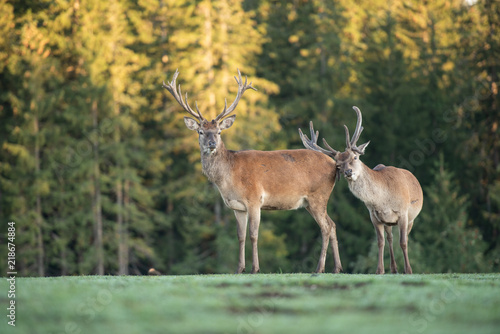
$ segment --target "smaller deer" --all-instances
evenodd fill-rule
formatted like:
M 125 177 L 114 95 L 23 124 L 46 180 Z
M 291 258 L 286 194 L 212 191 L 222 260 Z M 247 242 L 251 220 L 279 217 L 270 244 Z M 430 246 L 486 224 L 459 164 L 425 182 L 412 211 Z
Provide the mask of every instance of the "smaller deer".
M 196 112 L 187 104 L 187 97 L 183 100 L 180 87 L 176 88 L 176 78 L 180 72 L 176 71 L 171 82 L 163 85 L 191 117 L 183 117 L 187 128 L 198 133 L 203 173 L 217 186 L 226 206 L 233 210 L 237 221 L 237 231 L 239 243 L 239 261 L 236 273 L 245 272 L 245 243 L 248 221 L 253 258 L 252 273 L 260 272 L 257 247 L 261 210 L 293 210 L 304 206 L 321 228 L 322 240 L 322 249 L 316 272 L 324 272 L 327 249 L 330 240 L 334 258 L 334 272 L 338 274 L 342 269 L 339 255 L 335 224 L 327 214 L 327 203 L 335 183 L 337 167 L 335 161 L 322 154 L 304 149 L 297 150 L 263 151 L 252 150 L 240 151 L 227 150 L 221 138 L 221 132 L 232 126 L 236 116 L 229 116 L 235 109 L 244 92 L 248 89 L 256 89 L 245 79 L 244 83 L 238 69 L 239 79 L 235 77 L 239 89 L 234 101 L 227 109 L 227 102 L 221 114 L 211 121 L 204 118 L 196 105 Z
M 405 264 L 404 270 L 406 274 L 412 274 L 408 253 L 408 236 L 412 228 L 415 219 L 422 209 L 423 201 L 423 195 L 421 187 L 414 175 L 407 170 L 380 164 L 371 169 L 358 159 L 364 154 L 369 142 L 356 146 L 357 142 L 363 129 L 361 112 L 357 107 L 353 107 L 357 114 L 357 124 L 352 139 L 350 139 L 348 127 L 344 125 L 346 136 L 346 150 L 342 153 L 331 148 L 324 138 L 323 141 L 327 149 L 323 149 L 317 145 L 318 132 L 314 133 L 313 123 L 310 122 L 311 140 L 298 129 L 305 148 L 321 152 L 333 158 L 337 163 L 340 173 L 344 175 L 348 182 L 349 188 L 354 195 L 364 202 L 369 211 L 371 220 L 376 232 L 379 251 L 376 274 L 384 274 L 383 254 L 385 241 L 384 234 L 385 229 L 389 245 L 392 273 L 397 273 L 397 266 L 394 258 L 392 227 L 398 225 L 400 233 L 400 245 L 403 252 Z

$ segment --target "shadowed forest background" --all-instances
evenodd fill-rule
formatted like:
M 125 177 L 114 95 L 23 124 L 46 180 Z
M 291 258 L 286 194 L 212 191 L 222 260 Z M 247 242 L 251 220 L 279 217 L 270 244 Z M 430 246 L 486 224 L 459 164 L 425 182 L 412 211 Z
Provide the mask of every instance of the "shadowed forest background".
M 372 141 L 362 159 L 370 168 L 381 163 L 411 170 L 419 180 L 424 191 L 424 207 L 410 235 L 409 252 L 414 273 L 500 271 L 500 145 L 499 130 L 500 2 L 493 0 L 434 0 L 234 1 L 136 0 L 0 1 L 0 213 L 2 246 L 7 242 L 7 221 L 16 221 L 16 264 L 19 276 L 41 276 L 103 274 L 145 274 L 151 266 L 166 274 L 231 273 L 236 269 L 238 246 L 234 213 L 225 207 L 216 188 L 202 175 L 197 135 L 184 126 L 182 109 L 160 84 L 171 80 L 176 68 L 180 71 L 178 81 L 208 119 L 223 111 L 225 97 L 232 102 L 238 86 L 233 78 L 239 68 L 259 91 L 248 91 L 236 108 L 236 124 L 222 135 L 227 148 L 269 150 L 302 148 L 297 129 L 307 130 L 309 119 L 335 149 L 345 149 L 343 123 L 353 128 L 356 120 L 352 105 L 361 108 L 365 128 L 359 142 Z M 263 212 L 258 245 L 262 272 L 313 272 L 321 245 L 320 228 L 304 209 L 295 211 Z M 351 194 L 343 178 L 336 185 L 329 202 L 329 214 L 336 223 L 341 259 L 346 272 L 374 273 L 376 266 L 375 234 L 364 204 Z M 403 263 L 397 237 L 394 245 L 399 265 Z M 327 258 L 327 272 L 334 266 L 331 252 Z M 0 270 L 6 273 L 6 261 L 1 261 Z

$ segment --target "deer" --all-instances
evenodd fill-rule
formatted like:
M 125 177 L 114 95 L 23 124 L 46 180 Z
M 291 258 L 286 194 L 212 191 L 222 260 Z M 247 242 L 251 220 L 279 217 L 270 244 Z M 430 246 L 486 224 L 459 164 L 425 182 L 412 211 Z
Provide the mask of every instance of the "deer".
M 238 77 L 234 77 L 238 85 L 238 90 L 234 101 L 228 108 L 226 99 L 223 111 L 214 119 L 210 121 L 203 117 L 195 101 L 196 112 L 189 106 L 187 92 L 183 100 L 180 84 L 176 89 L 176 81 L 179 74 L 177 69 L 171 82 L 162 85 L 191 117 L 183 117 L 187 129 L 197 132 L 201 155 L 202 171 L 210 181 L 216 185 L 226 206 L 234 211 L 237 223 L 237 233 L 239 244 L 239 259 L 236 274 L 245 273 L 245 244 L 248 222 L 250 239 L 252 247 L 252 273 L 260 272 L 258 253 L 258 233 L 262 210 L 293 210 L 303 207 L 311 214 L 321 229 L 322 243 L 321 251 L 316 273 L 324 273 L 329 240 L 331 244 L 334 260 L 334 273 L 342 272 L 342 268 L 338 248 L 335 222 L 327 215 L 327 203 L 335 184 L 337 167 L 335 161 L 320 153 L 305 149 L 268 151 L 250 150 L 235 151 L 226 149 L 221 137 L 221 132 L 231 127 L 235 120 L 236 115 L 230 115 L 236 108 L 243 94 L 249 89 L 256 90 L 245 76 L 244 83 L 238 68 Z
M 299 134 L 304 146 L 309 149 L 328 155 L 336 161 L 340 173 L 347 180 L 350 191 L 359 199 L 363 201 L 369 212 L 370 218 L 376 232 L 378 247 L 378 262 L 376 274 L 384 274 L 383 252 L 385 243 L 384 229 L 389 243 L 391 273 L 397 273 L 397 266 L 394 257 L 392 227 L 397 225 L 400 233 L 400 244 L 404 257 L 404 274 L 413 274 L 408 255 L 408 236 L 413 226 L 415 219 L 421 211 L 423 204 L 423 194 L 421 186 L 415 176 L 407 170 L 380 164 L 371 169 L 358 158 L 364 154 L 369 142 L 357 146 L 357 142 L 363 130 L 362 123 L 362 115 L 360 109 L 354 106 L 357 116 L 356 127 L 351 140 L 348 129 L 345 124 L 346 148 L 343 153 L 333 149 L 323 137 L 325 149 L 317 145 L 318 132 L 314 133 L 313 123 L 310 122 L 311 141 L 299 128 Z

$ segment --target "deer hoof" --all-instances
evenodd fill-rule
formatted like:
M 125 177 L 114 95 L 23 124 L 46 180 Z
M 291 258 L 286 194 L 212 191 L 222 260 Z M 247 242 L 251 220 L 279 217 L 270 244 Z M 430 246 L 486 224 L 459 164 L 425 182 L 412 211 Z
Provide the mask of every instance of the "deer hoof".
M 334 268 L 333 272 L 331 273 L 338 274 L 336 273 L 341 273 L 343 271 L 342 267 L 338 267 L 340 268 Z
M 234 273 L 236 274 L 240 274 L 244 272 L 245 272 L 245 268 L 244 267 L 242 268 L 238 268 L 236 272 Z
M 376 273 L 377 275 L 381 275 L 385 274 L 385 271 L 382 269 L 377 269 Z
M 260 268 L 253 268 L 251 273 L 254 274 L 256 274 L 260 272 Z
M 318 274 L 323 273 L 325 272 L 324 267 L 322 268 L 320 268 L 319 265 L 314 273 Z

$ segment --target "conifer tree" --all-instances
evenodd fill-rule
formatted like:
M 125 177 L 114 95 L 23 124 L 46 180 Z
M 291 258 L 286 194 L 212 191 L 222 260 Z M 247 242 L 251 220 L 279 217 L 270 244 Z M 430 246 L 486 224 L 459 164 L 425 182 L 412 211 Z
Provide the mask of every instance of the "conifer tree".
M 496 184 L 500 176 L 500 141 L 499 120 L 500 114 L 499 81 L 500 29 L 498 24 L 500 17 L 500 5 L 497 1 L 486 0 L 478 2 L 473 9 L 479 11 L 483 25 L 480 37 L 476 42 L 476 52 L 471 60 L 471 65 L 477 67 L 473 69 L 474 79 L 474 97 L 467 102 L 473 102 L 465 104 L 468 118 L 463 124 L 469 129 L 462 158 L 467 152 L 467 156 L 473 155 L 468 168 L 478 168 L 479 172 L 472 172 L 466 186 L 471 188 L 476 199 L 471 211 L 481 218 L 479 224 L 485 238 L 489 243 L 489 248 L 497 269 L 500 262 L 498 237 L 500 233 L 500 221 L 497 214 L 500 210 L 499 202 L 495 199 Z
M 483 253 L 486 247 L 478 228 L 474 227 L 468 215 L 468 210 L 470 206 L 470 199 L 465 195 L 461 195 L 454 174 L 447 169 L 442 153 L 439 159 L 435 164 L 434 171 L 434 182 L 424 189 L 426 201 L 418 225 L 414 232 L 414 237 L 420 244 L 422 248 L 421 260 L 425 261 L 425 266 L 431 272 L 479 272 L 487 270 L 488 266 L 484 259 Z
M 426 192 L 425 207 L 411 234 L 410 250 L 417 272 L 480 271 L 499 268 L 499 206 L 498 67 L 500 6 L 492 0 L 383 1 L 349 1 L 187 0 L 38 1 L 0 0 L 0 216 L 3 221 L 16 221 L 18 229 L 19 271 L 22 275 L 143 274 L 152 266 L 166 273 L 228 272 L 234 267 L 236 243 L 233 213 L 223 205 L 218 192 L 202 175 L 196 135 L 185 129 L 182 110 L 160 86 L 179 68 L 179 81 L 192 106 L 196 100 L 207 119 L 222 111 L 225 97 L 230 103 L 237 89 L 233 78 L 238 68 L 259 89 L 240 100 L 235 125 L 223 136 L 228 149 L 283 149 L 302 148 L 296 128 L 306 128 L 310 119 L 332 146 L 341 149 L 345 140 L 342 124 L 354 124 L 353 104 L 362 109 L 366 128 L 361 137 L 371 141 L 364 160 L 370 166 L 383 163 L 413 170 Z M 319 230 L 306 212 L 263 213 L 260 243 L 263 267 L 272 271 L 310 271 L 318 254 Z M 373 230 L 364 205 L 351 194 L 342 178 L 335 187 L 328 209 L 337 226 L 342 260 L 346 271 L 372 272 L 370 250 Z M 435 164 L 441 153 L 447 161 Z

